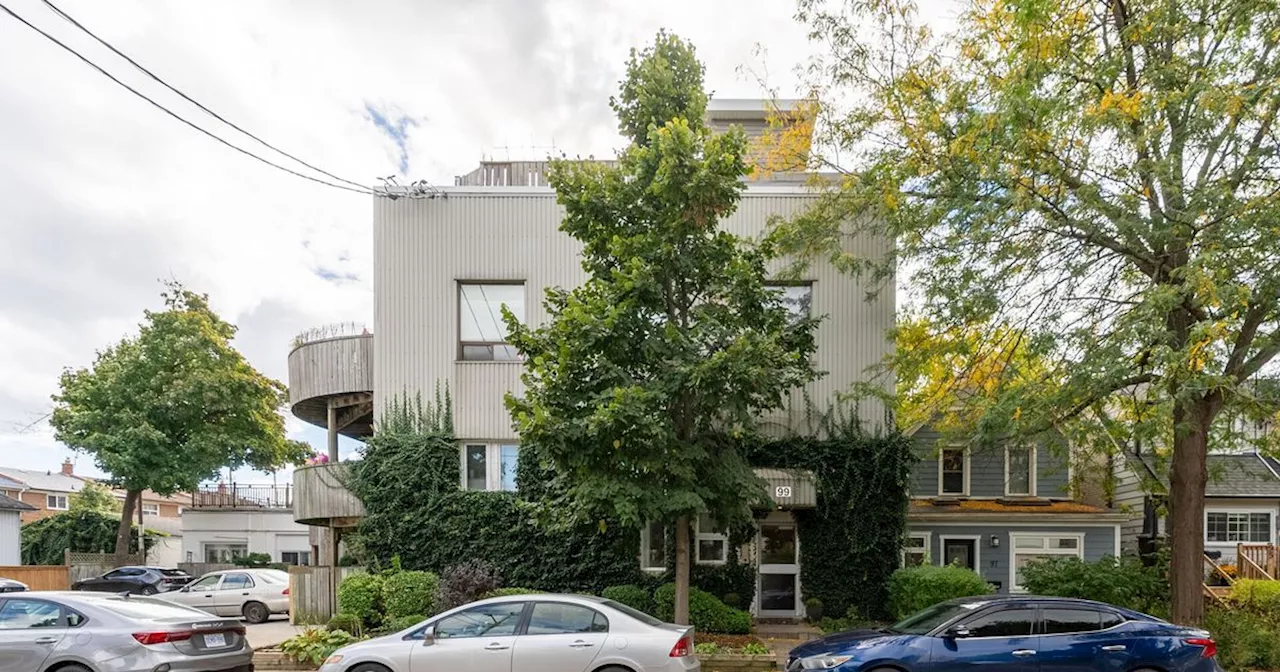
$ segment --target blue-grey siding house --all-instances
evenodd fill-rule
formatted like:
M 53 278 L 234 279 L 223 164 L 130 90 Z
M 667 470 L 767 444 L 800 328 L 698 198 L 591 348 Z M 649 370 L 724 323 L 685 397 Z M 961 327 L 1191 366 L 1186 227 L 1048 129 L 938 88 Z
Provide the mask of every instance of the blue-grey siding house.
M 952 444 L 927 425 L 912 433 L 919 459 L 912 473 L 908 539 L 904 563 L 958 564 L 975 570 L 1004 593 L 1021 591 L 1016 569 L 1039 558 L 1068 556 L 1091 560 L 1120 555 L 1120 527 L 1130 516 L 1122 512 L 1087 504 L 1073 496 L 1071 464 L 1066 448 L 1048 441 L 982 446 Z

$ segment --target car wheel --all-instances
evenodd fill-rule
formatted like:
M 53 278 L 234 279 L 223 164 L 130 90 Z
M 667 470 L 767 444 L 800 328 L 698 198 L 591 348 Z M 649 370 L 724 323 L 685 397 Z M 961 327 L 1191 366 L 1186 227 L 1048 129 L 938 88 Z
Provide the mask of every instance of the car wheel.
M 153 595 L 157 594 L 157 590 L 154 586 L 146 585 L 141 588 L 140 594 L 145 595 Z
M 249 602 L 242 606 L 242 614 L 245 620 L 253 624 L 258 624 L 267 621 L 270 617 L 270 611 L 264 604 L 257 602 Z
M 391 672 L 384 666 L 377 663 L 364 663 L 359 665 L 358 665 L 348 672 Z
M 93 672 L 88 668 L 75 663 L 69 663 L 58 668 L 58 672 Z

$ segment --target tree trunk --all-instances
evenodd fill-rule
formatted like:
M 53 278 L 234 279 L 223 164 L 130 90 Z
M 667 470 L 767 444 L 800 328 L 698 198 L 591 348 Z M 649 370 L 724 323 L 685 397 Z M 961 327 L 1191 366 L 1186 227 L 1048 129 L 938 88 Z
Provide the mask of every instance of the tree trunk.
M 1175 402 L 1174 415 L 1175 431 L 1168 506 L 1170 525 L 1169 539 L 1172 547 L 1170 582 L 1172 621 L 1189 626 L 1200 626 L 1204 613 L 1204 495 L 1207 482 L 1207 456 L 1209 428 L 1216 410 L 1214 401 L 1201 399 L 1189 402 L 1181 401 Z
M 687 516 L 682 516 L 676 521 L 675 538 L 675 591 L 674 620 L 676 624 L 689 625 L 690 562 L 690 551 L 689 520 Z
M 120 556 L 127 555 L 130 549 L 132 521 L 137 503 L 140 498 L 141 490 L 128 489 L 126 495 L 120 517 L 120 522 L 117 533 L 115 549 L 115 555 Z

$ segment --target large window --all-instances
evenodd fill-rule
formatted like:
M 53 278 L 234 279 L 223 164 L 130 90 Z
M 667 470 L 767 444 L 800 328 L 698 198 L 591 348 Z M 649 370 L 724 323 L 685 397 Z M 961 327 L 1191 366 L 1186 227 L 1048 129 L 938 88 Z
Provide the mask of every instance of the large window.
M 967 451 L 962 448 L 946 448 L 941 451 L 939 467 L 939 495 L 966 495 L 968 490 L 968 460 Z
M 930 533 L 910 533 L 906 541 L 906 544 L 903 550 L 903 565 L 908 567 L 925 565 L 929 563 L 930 549 Z
M 1011 446 L 1006 448 L 1006 495 L 1015 496 L 1035 496 L 1035 450 L 1028 446 Z
M 144 516 L 159 516 L 159 505 L 156 503 L 142 503 L 141 509 Z
M 1271 512 L 1245 512 L 1211 511 L 1206 513 L 1206 543 L 1271 543 L 1273 526 Z
M 281 551 L 281 560 L 282 564 L 291 565 L 301 565 L 306 566 L 311 564 L 311 551 Z
M 46 496 L 46 508 L 50 510 L 68 510 L 68 497 L 65 495 L 58 495 L 50 494 Z
M 695 539 L 696 562 L 700 564 L 724 564 L 727 560 L 728 537 L 723 531 L 718 531 L 710 516 L 703 514 L 698 517 Z
M 666 528 L 660 523 L 651 521 L 642 529 L 641 548 L 641 566 L 646 571 L 666 571 Z
M 1017 592 L 1021 590 L 1021 575 L 1023 567 L 1037 560 L 1063 556 L 1073 556 L 1083 559 L 1083 534 L 1011 533 L 1010 543 L 1014 573 L 1012 591 Z
M 236 558 L 246 557 L 248 553 L 247 544 L 243 543 L 215 543 L 203 545 L 204 550 L 205 562 L 210 563 L 230 563 Z
M 502 306 L 506 307 L 521 322 L 525 321 L 524 284 L 507 283 L 503 284 L 459 283 L 459 359 L 467 361 L 518 361 L 519 355 L 515 348 L 506 342 L 507 332 L 502 315 Z
M 503 491 L 514 492 L 516 488 L 516 475 L 519 456 L 519 446 L 512 444 L 489 444 L 469 443 L 462 446 L 462 487 L 467 490 L 482 491 Z
M 804 284 L 771 284 L 769 288 L 778 293 L 781 304 L 787 309 L 791 316 L 793 323 L 811 315 L 812 294 L 813 288 L 811 284 Z

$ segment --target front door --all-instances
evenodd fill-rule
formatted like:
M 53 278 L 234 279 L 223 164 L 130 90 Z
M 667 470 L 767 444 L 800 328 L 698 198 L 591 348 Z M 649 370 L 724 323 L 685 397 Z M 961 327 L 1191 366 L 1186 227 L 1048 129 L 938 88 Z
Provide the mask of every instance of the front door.
M 760 523 L 758 598 L 758 615 L 766 618 L 771 617 L 792 618 L 800 615 L 799 578 L 799 550 L 795 523 L 788 512 L 784 520 L 775 515 Z
M 955 565 L 977 571 L 977 543 L 975 539 L 953 538 L 947 538 L 942 539 L 944 565 Z

